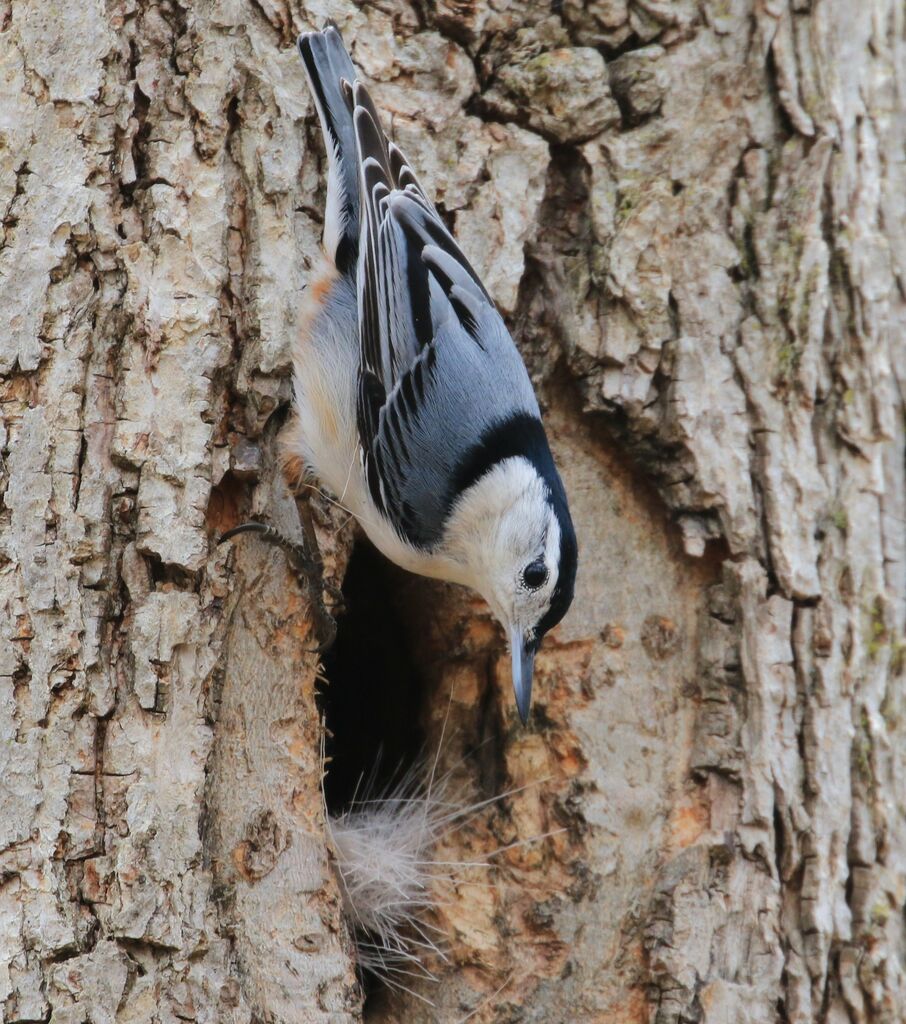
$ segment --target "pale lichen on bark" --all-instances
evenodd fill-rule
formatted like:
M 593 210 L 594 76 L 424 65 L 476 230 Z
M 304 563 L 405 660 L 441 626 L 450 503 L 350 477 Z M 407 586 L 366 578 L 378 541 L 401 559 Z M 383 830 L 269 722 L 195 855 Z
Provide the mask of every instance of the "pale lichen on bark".
M 903 382 L 906 377 L 906 50 L 902 4 L 723 0 L 385 4 L 255 2 L 0 3 L 0 492 L 0 1003 L 5 1021 L 349 1021 L 361 1018 L 360 996 L 324 831 L 313 607 L 281 555 L 246 537 L 219 549 L 216 536 L 245 517 L 265 517 L 299 537 L 299 515 L 280 473 L 278 436 L 299 299 L 320 243 L 324 161 L 293 41 L 298 32 L 335 17 L 392 128 L 513 326 L 545 406 L 579 528 L 582 563 L 575 609 L 539 656 L 535 726 L 516 728 L 502 642 L 481 603 L 451 588 L 390 574 L 387 582 L 428 685 L 420 715 L 428 745 L 447 735 L 440 763 L 480 796 L 518 789 L 449 841 L 448 860 L 482 859 L 500 846 L 556 832 L 503 853 L 438 908 L 449 957 L 425 1005 L 404 994 L 367 1010 L 372 1020 L 895 1023 L 906 1004 L 906 900 Z M 354 538 L 343 514 L 317 498 L 310 509 L 329 575 L 342 578 Z

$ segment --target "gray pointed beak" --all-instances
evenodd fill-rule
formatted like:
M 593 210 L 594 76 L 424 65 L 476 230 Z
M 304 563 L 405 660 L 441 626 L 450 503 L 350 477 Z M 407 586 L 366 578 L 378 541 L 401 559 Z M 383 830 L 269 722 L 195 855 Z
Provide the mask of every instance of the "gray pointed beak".
M 524 636 L 520 630 L 512 629 L 510 633 L 510 640 L 513 684 L 517 707 L 523 725 L 527 724 L 530 711 L 531 699 L 534 650 L 526 645 Z

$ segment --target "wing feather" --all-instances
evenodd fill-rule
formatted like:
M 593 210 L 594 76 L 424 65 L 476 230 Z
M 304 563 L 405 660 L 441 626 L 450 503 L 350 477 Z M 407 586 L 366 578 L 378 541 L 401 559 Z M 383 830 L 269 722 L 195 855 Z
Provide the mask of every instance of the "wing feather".
M 383 133 L 377 111 L 361 81 L 351 87 L 362 202 L 358 265 L 360 357 L 357 421 L 367 484 L 374 502 L 404 539 L 417 547 L 430 547 L 439 540 L 455 496 L 451 490 L 458 466 L 491 425 L 490 417 L 508 414 L 509 409 L 537 414 L 537 404 L 520 358 L 486 290 L 435 209 L 401 151 Z

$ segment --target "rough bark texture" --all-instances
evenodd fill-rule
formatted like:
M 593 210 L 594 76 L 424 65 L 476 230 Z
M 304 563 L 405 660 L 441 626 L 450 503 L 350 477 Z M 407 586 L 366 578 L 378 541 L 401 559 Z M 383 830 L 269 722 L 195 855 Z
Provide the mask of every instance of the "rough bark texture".
M 278 437 L 300 295 L 320 241 L 324 160 L 293 42 L 297 32 L 335 17 L 401 144 L 435 194 L 515 331 L 544 401 L 580 533 L 580 574 L 575 608 L 540 654 L 533 727 L 517 726 L 502 639 L 480 602 L 454 589 L 385 572 L 378 582 L 424 680 L 424 698 L 410 708 L 432 750 L 451 702 L 441 763 L 478 798 L 523 786 L 449 839 L 449 859 L 482 858 L 505 843 L 563 830 L 505 853 L 446 898 L 438 914 L 449 952 L 436 984 L 415 985 L 435 1005 L 384 993 L 364 1010 L 371 1021 L 652 1022 L 656 1024 L 891 1024 L 906 1019 L 906 699 L 904 692 L 904 384 L 906 369 L 906 14 L 900 0 L 520 0 L 194 2 L 0 0 L 0 488 L 0 1005 L 4 1022 L 343 1022 L 361 1019 L 361 999 L 323 826 L 313 587 L 300 586 L 280 553 L 251 538 L 217 548 L 219 531 L 253 516 L 300 535 L 299 510 L 312 518 L 329 574 L 341 579 L 355 538 L 345 516 L 320 498 L 293 500 L 280 475 Z

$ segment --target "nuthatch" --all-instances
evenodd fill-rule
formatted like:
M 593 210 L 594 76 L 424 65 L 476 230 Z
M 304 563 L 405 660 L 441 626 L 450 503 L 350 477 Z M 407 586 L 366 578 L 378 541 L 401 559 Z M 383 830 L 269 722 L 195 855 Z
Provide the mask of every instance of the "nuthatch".
M 533 660 L 544 634 L 561 620 L 573 599 L 578 547 L 563 485 L 554 464 L 535 395 L 518 351 L 496 307 L 399 150 L 384 134 L 373 102 L 357 74 L 335 25 L 300 37 L 299 47 L 321 124 L 329 163 L 323 260 L 304 296 L 303 329 L 294 347 L 295 416 L 288 446 L 358 520 L 371 540 L 390 560 L 412 572 L 469 586 L 484 597 L 508 633 L 517 710 L 525 723 L 530 709 Z

